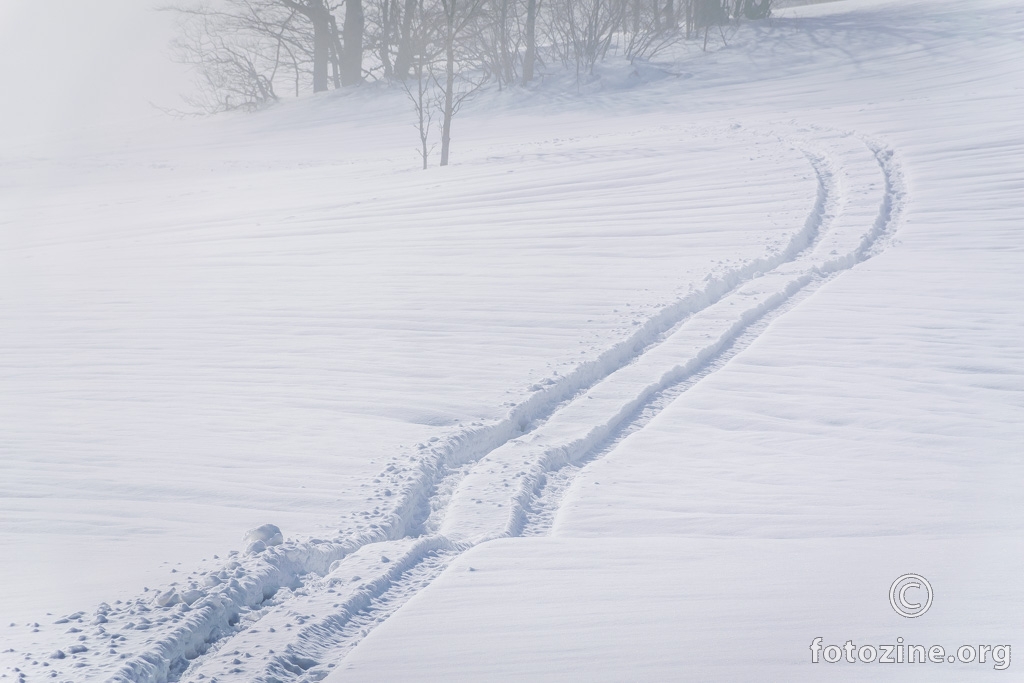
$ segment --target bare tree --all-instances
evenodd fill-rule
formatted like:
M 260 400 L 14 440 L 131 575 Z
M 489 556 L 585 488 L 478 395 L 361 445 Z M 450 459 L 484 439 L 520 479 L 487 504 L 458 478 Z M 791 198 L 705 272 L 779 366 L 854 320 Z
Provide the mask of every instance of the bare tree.
M 179 4 L 164 9 L 177 13 L 182 18 L 179 37 L 174 44 L 176 58 L 195 67 L 202 92 L 200 108 L 207 111 L 241 107 L 254 107 L 277 98 L 276 87 L 286 80 L 293 84 L 296 96 L 311 85 L 313 92 L 357 84 L 363 77 L 364 28 L 363 0 L 345 0 L 345 16 L 341 32 L 334 13 L 341 6 L 328 0 L 210 0 L 194 5 Z
M 723 0 L 690 0 L 692 7 L 692 21 L 696 30 L 723 23 L 728 20 L 728 11 L 727 4 L 723 4 Z
M 364 4 L 364 24 L 363 47 L 371 54 L 371 64 L 366 70 L 370 77 L 377 76 L 389 81 L 395 80 L 393 49 L 400 44 L 400 30 L 402 14 L 402 6 L 400 0 L 367 0 Z M 374 57 L 378 64 L 372 63 Z
M 650 59 L 668 47 L 678 42 L 683 38 L 678 26 L 667 20 L 663 21 L 658 18 L 661 10 L 656 4 L 650 6 L 650 12 L 646 11 L 646 2 L 643 7 L 639 1 L 632 3 L 630 21 L 625 23 L 630 28 L 621 32 L 621 47 L 624 54 L 631 61 L 641 58 Z
M 480 57 L 489 75 L 495 82 L 499 89 L 518 82 L 524 36 L 522 16 L 523 8 L 519 0 L 485 0 L 481 6 L 480 29 L 476 35 Z
M 444 59 L 443 78 L 443 92 L 440 166 L 447 166 L 449 161 L 452 121 L 466 99 L 479 90 L 485 80 L 479 77 L 475 79 L 466 75 L 470 71 L 461 60 L 457 60 L 457 50 L 461 47 L 460 40 L 466 30 L 479 16 L 482 0 L 440 0 L 442 12 L 442 28 L 441 35 Z
M 709 27 L 722 26 L 732 17 L 757 19 L 770 15 L 772 0 L 206 0 L 206 4 L 172 7 L 181 17 L 182 29 L 175 46 L 177 58 L 195 67 L 201 94 L 192 102 L 206 112 L 255 107 L 277 100 L 279 91 L 315 92 L 357 84 L 368 78 L 400 81 L 415 110 L 421 160 L 425 169 L 433 149 L 430 136 L 439 128 L 440 165 L 450 163 L 453 120 L 463 104 L 489 80 L 500 88 L 533 82 L 538 68 L 555 59 L 576 70 L 577 85 L 611 50 L 632 60 L 651 57 L 683 37 L 703 37 L 706 50 Z M 345 14 L 339 30 L 337 12 Z
M 753 20 L 766 18 L 770 15 L 772 7 L 772 0 L 736 0 L 734 8 L 733 16 L 738 19 L 742 17 Z
M 320 92 L 328 89 L 328 70 L 332 54 L 336 57 L 342 53 L 338 41 L 336 26 L 329 6 L 322 0 L 278 0 L 281 4 L 306 18 L 311 24 L 313 31 L 312 55 L 313 59 L 313 92 Z
M 198 95 L 189 99 L 188 103 L 204 111 L 211 112 L 242 108 L 251 109 L 276 100 L 275 82 L 285 71 L 295 73 L 296 83 L 309 64 L 302 27 L 296 24 L 294 13 L 272 0 L 227 0 L 215 8 L 207 4 L 185 7 L 167 7 L 162 10 L 175 12 L 179 18 L 179 36 L 171 45 L 176 60 L 192 66 L 197 78 Z
M 429 156 L 435 147 L 430 140 L 436 111 L 442 99 L 432 77 L 433 64 L 429 57 L 421 52 L 413 56 L 413 76 L 402 81 L 402 86 L 413 105 L 416 118 L 415 126 L 419 136 L 419 153 L 421 158 L 423 171 L 428 168 Z
M 522 82 L 524 86 L 533 80 L 536 57 L 536 23 L 539 6 L 539 0 L 527 0 L 525 34 L 525 49 L 523 61 L 523 75 Z
M 411 62 L 412 78 L 407 72 L 400 82 L 413 107 L 416 118 L 415 126 L 419 136 L 419 150 L 423 171 L 428 168 L 429 157 L 435 146 L 430 141 L 434 120 L 443 98 L 439 90 L 435 74 L 437 68 L 438 46 L 436 41 L 431 40 L 432 23 L 426 19 L 423 3 L 413 4 L 405 29 L 407 33 L 403 39 Z
M 422 14 L 422 3 L 415 0 L 404 0 L 404 11 L 402 16 L 399 45 L 394 64 L 394 73 L 397 78 L 402 79 L 407 77 L 413 61 L 413 53 L 416 48 L 416 39 L 414 35 L 414 22 L 418 6 Z
M 626 0 L 552 0 L 550 14 L 547 25 L 549 42 L 560 47 L 560 57 L 565 65 L 575 65 L 577 84 L 583 73 L 592 73 L 594 65 L 606 55 L 618 30 L 624 23 Z

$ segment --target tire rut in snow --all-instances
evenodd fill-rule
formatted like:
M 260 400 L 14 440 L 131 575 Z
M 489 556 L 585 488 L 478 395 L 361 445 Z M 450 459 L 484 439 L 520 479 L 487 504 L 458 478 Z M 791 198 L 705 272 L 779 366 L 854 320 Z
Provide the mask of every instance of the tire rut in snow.
M 451 437 L 417 446 L 420 452 L 416 463 L 393 461 L 380 479 L 393 482 L 400 493 L 387 501 L 393 503 L 370 518 L 376 522 L 311 549 L 309 543 L 291 543 L 255 558 L 236 558 L 241 574 L 231 586 L 203 598 L 184 622 L 164 629 L 161 638 L 146 640 L 138 650 L 133 642 L 125 651 L 142 652 L 122 664 L 113 679 L 123 681 L 177 681 L 198 657 L 207 660 L 219 648 L 231 652 L 230 640 L 292 596 L 304 594 L 331 565 L 364 546 L 433 532 L 447 507 L 444 501 L 460 478 L 462 471 L 503 445 L 535 430 L 576 396 L 655 348 L 685 320 L 726 297 L 752 278 L 788 262 L 804 251 L 816 234 L 821 221 L 824 196 L 820 191 L 807 222 L 793 233 L 784 248 L 708 279 L 702 289 L 693 291 L 659 311 L 626 338 L 598 356 L 535 391 L 528 399 L 513 407 L 506 418 L 490 425 L 475 425 Z
M 449 526 L 444 537 L 450 545 L 441 564 L 429 561 L 432 556 L 410 549 L 402 560 L 412 568 L 389 581 L 378 597 L 353 614 L 346 608 L 343 614 L 320 618 L 316 627 L 303 636 L 292 638 L 287 646 L 289 654 L 297 654 L 309 668 L 291 668 L 268 662 L 261 674 L 251 675 L 245 680 L 319 680 L 376 625 L 382 622 L 434 578 L 456 556 L 488 538 L 545 533 L 554 519 L 561 497 L 582 465 L 605 454 L 627 434 L 640 428 L 669 402 L 719 368 L 764 332 L 771 320 L 798 303 L 831 276 L 874 254 L 869 250 L 894 226 L 891 169 L 882 159 L 892 159 L 885 150 L 876 150 L 875 173 L 881 165 L 886 177 L 879 202 L 873 205 L 874 221 L 869 220 L 865 230 L 864 215 L 846 206 L 846 215 L 835 206 L 837 186 L 826 158 L 808 153 L 821 181 L 822 193 L 815 210 L 818 217 L 812 238 L 786 265 L 807 257 L 801 267 L 783 275 L 783 288 L 772 296 L 761 292 L 762 305 L 753 307 L 757 315 L 750 315 L 748 310 L 729 326 L 721 342 L 678 377 L 656 382 L 643 393 L 645 400 L 631 403 L 628 397 L 620 397 L 632 410 L 619 411 L 604 439 L 551 467 L 550 462 L 533 463 L 542 470 L 531 485 L 520 485 L 518 492 L 505 491 L 508 508 L 505 527 L 480 534 L 459 534 Z M 433 511 L 445 512 L 459 496 L 467 503 L 467 493 L 459 490 L 464 480 L 453 470 L 445 486 L 444 506 L 434 500 Z M 855 234 L 834 235 L 829 222 L 845 220 Z M 550 420 L 535 425 L 528 435 L 510 440 L 498 448 L 543 432 Z M 552 420 L 572 404 L 587 399 L 585 391 L 559 407 Z M 663 344 L 697 315 L 690 317 L 659 341 Z M 739 286 L 721 299 L 731 296 L 748 297 L 752 295 Z M 481 499 L 468 496 L 468 502 L 479 506 Z M 468 476 L 480 464 L 463 468 Z M 478 460 L 483 465 L 490 456 L 490 452 Z M 836 247 L 841 245 L 849 248 L 841 252 Z M 225 680 L 223 670 L 217 680 Z M 634 363 L 645 355 L 639 353 Z
M 462 435 L 454 447 L 450 444 L 438 454 L 439 463 L 415 490 L 419 496 L 407 503 L 398 523 L 392 526 L 392 539 L 399 530 L 407 536 L 436 533 L 461 480 L 471 471 L 475 464 L 503 446 L 536 430 L 583 392 L 630 365 L 669 338 L 686 320 L 731 295 L 746 282 L 792 261 L 816 244 L 827 216 L 832 184 L 831 173 L 817 154 L 804 151 L 817 177 L 818 192 L 811 211 L 803 226 L 794 233 L 785 249 L 773 255 L 755 260 L 715 280 L 711 280 L 704 291 L 693 293 L 658 313 L 628 339 L 602 355 L 596 362 L 585 364 L 552 387 L 536 394 L 518 408 L 519 416 L 492 427 L 480 429 L 470 435 Z M 182 659 L 197 660 L 185 671 L 173 672 L 168 680 L 198 680 L 198 676 L 209 677 L 215 669 L 223 676 L 224 667 L 215 657 L 201 656 L 215 650 L 224 650 L 233 661 L 231 653 L 241 648 L 235 643 L 240 637 L 224 630 L 202 652 Z M 529 409 L 523 408 L 532 401 L 535 405 Z
M 784 302 L 749 326 L 698 372 L 663 389 L 634 411 L 632 417 L 615 430 L 607 439 L 574 461 L 543 474 L 523 512 L 524 520 L 519 535 L 525 537 L 544 536 L 550 534 L 565 494 L 585 467 L 609 454 L 627 437 L 643 428 L 674 401 L 705 378 L 723 367 L 736 355 L 747 348 L 768 329 L 771 322 L 795 307 L 829 281 L 840 275 L 846 268 L 816 273 L 808 282 Z M 905 189 L 902 171 L 891 150 L 881 143 L 870 139 L 863 139 L 864 144 L 871 150 L 884 176 L 884 194 L 875 223 L 855 252 L 856 263 L 878 255 L 894 242 L 894 237 L 905 202 Z
M 198 659 L 181 677 L 186 680 L 243 681 L 254 683 L 270 683 L 288 681 L 319 681 L 329 674 L 334 666 L 372 630 L 440 574 L 465 549 L 450 546 L 438 537 L 367 547 L 353 555 L 353 561 L 342 563 L 320 581 L 317 590 L 277 608 L 253 626 L 232 638 L 212 657 Z
M 425 586 L 458 554 L 489 538 L 540 533 L 550 527 L 561 498 L 581 465 L 607 452 L 622 436 L 636 429 L 680 393 L 720 367 L 761 333 L 771 317 L 778 315 L 825 276 L 844 270 L 875 254 L 894 227 L 902 199 L 902 181 L 891 153 L 879 144 L 870 146 L 885 175 L 885 187 L 873 226 L 865 232 L 860 214 L 850 214 L 856 234 L 837 236 L 834 204 L 841 200 L 845 162 L 813 150 L 821 140 L 811 137 L 804 146 L 819 178 L 819 196 L 808 222 L 776 260 L 758 260 L 709 283 L 706 289 L 682 299 L 652 318 L 628 339 L 515 407 L 506 419 L 488 426 L 478 426 L 440 443 L 420 445 L 428 454 L 411 469 L 404 494 L 380 524 L 328 541 L 291 542 L 251 558 L 237 557 L 211 580 L 218 582 L 189 604 L 179 601 L 172 616 L 146 598 L 103 613 L 98 635 L 109 639 L 111 656 L 86 669 L 67 670 L 75 680 L 155 681 L 216 679 L 222 681 L 318 680 L 370 631 Z M 722 327 L 718 339 L 694 349 L 689 364 L 657 367 L 672 355 L 664 350 L 686 335 L 693 342 L 701 325 Z M 606 407 L 617 406 L 609 415 L 580 409 L 580 404 L 595 398 Z M 619 380 L 632 372 L 634 382 L 644 375 L 636 369 L 646 363 L 653 374 L 633 387 Z M 466 483 L 474 478 L 491 488 L 484 498 Z M 457 514 L 491 508 L 482 521 Z M 809 266 L 800 260 L 825 248 L 824 256 Z M 126 660 L 116 651 L 141 653 Z M 518 463 L 518 473 L 507 472 L 508 463 Z M 743 314 L 729 316 L 737 302 Z M 582 428 L 582 439 L 566 427 Z M 515 456 L 497 463 L 500 454 Z
M 549 536 L 562 503 L 563 497 L 586 466 L 610 453 L 629 435 L 641 430 L 654 418 L 684 393 L 698 384 L 705 378 L 721 369 L 734 357 L 749 346 L 764 333 L 772 321 L 781 316 L 807 298 L 831 277 L 816 276 L 810 283 L 777 308 L 769 312 L 722 349 L 721 353 L 699 371 L 675 384 L 667 387 L 656 394 L 646 403 L 634 411 L 634 415 L 603 442 L 576 460 L 554 470 L 544 473 L 539 485 L 525 510 L 522 530 L 519 535 L 523 537 Z

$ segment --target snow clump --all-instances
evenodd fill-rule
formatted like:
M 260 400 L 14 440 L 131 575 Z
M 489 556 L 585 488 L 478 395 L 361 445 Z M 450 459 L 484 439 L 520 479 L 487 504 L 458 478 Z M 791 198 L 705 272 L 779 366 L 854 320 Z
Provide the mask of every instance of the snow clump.
M 258 554 L 268 547 L 282 544 L 284 540 L 281 530 L 276 525 L 270 524 L 265 524 L 247 532 L 243 538 L 243 543 L 246 545 L 245 554 Z

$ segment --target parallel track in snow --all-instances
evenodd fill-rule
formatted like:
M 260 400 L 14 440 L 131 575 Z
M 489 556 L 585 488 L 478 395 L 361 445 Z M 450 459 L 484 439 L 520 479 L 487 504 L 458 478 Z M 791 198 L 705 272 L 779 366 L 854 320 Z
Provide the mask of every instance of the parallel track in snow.
M 902 200 L 902 178 L 890 152 L 880 145 L 868 146 L 849 136 L 839 136 L 838 140 L 860 147 L 860 170 L 851 172 L 841 160 L 807 148 L 806 152 L 819 180 L 819 197 L 805 228 L 806 244 L 782 264 L 734 288 L 684 320 L 657 342 L 639 351 L 631 361 L 564 404 L 522 436 L 505 441 L 470 466 L 451 470 L 441 505 L 436 499 L 423 526 L 431 531 L 429 550 L 390 542 L 361 548 L 350 563 L 364 567 L 370 553 L 402 553 L 403 570 L 326 610 L 309 602 L 306 610 L 316 615 L 301 631 L 279 638 L 241 634 L 225 643 L 224 650 L 251 650 L 259 643 L 278 642 L 276 653 L 251 667 L 227 669 L 223 657 L 212 657 L 186 672 L 185 680 L 200 680 L 199 676 L 258 681 L 317 681 L 327 675 L 375 625 L 384 621 L 464 551 L 491 538 L 539 534 L 549 530 L 562 495 L 582 466 L 609 452 L 622 438 L 641 427 L 675 398 L 715 371 L 764 332 L 768 324 L 824 282 L 877 252 L 880 244 L 894 230 Z M 629 368 L 654 380 L 630 393 L 615 386 L 610 397 L 601 395 L 604 387 Z M 683 347 L 686 362 L 635 370 L 657 350 L 674 345 Z M 568 413 L 597 416 L 586 404 L 595 399 L 620 408 L 599 420 L 558 424 Z M 347 582 L 346 561 L 341 561 L 327 579 Z M 262 620 L 265 625 L 287 619 L 287 610 L 277 609 Z M 691 348 L 685 345 L 702 329 L 711 342 Z M 850 197 L 871 199 L 871 216 Z M 688 335 L 687 326 L 699 328 Z
M 567 488 L 581 467 L 607 453 L 624 437 L 637 430 L 675 398 L 718 369 L 765 331 L 768 323 L 826 281 L 879 252 L 897 225 L 904 194 L 901 170 L 887 147 L 835 131 L 806 130 L 780 137 L 803 150 L 817 177 L 818 191 L 810 215 L 782 252 L 744 265 L 662 310 L 624 341 L 520 404 L 501 422 L 469 430 L 432 448 L 407 490 L 400 493 L 386 520 L 367 531 L 331 541 L 291 542 L 233 562 L 182 603 L 179 594 L 168 594 L 163 601 L 179 604 L 152 610 L 139 601 L 131 608 L 107 609 L 98 630 L 110 643 L 110 657 L 97 657 L 66 673 L 76 680 L 153 681 L 315 681 L 323 679 L 366 634 L 432 581 L 457 556 L 487 539 L 547 533 Z

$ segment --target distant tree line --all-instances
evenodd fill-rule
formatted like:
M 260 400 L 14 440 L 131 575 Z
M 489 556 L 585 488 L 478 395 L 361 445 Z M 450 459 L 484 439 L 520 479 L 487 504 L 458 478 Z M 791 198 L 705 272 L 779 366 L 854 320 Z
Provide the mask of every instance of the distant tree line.
M 435 121 L 441 130 L 441 165 L 448 163 L 452 119 L 463 101 L 487 81 L 501 88 L 529 84 L 547 65 L 558 64 L 584 78 L 613 48 L 629 59 L 649 58 L 678 40 L 707 37 L 709 28 L 740 18 L 757 19 L 770 15 L 772 0 L 210 0 L 196 4 L 178 4 L 166 9 L 180 15 L 180 33 L 174 44 L 177 59 L 194 67 L 199 88 L 190 105 L 207 112 L 257 108 L 284 96 L 349 87 L 372 79 L 400 83 L 416 109 L 424 167 L 432 148 L 429 142 Z

